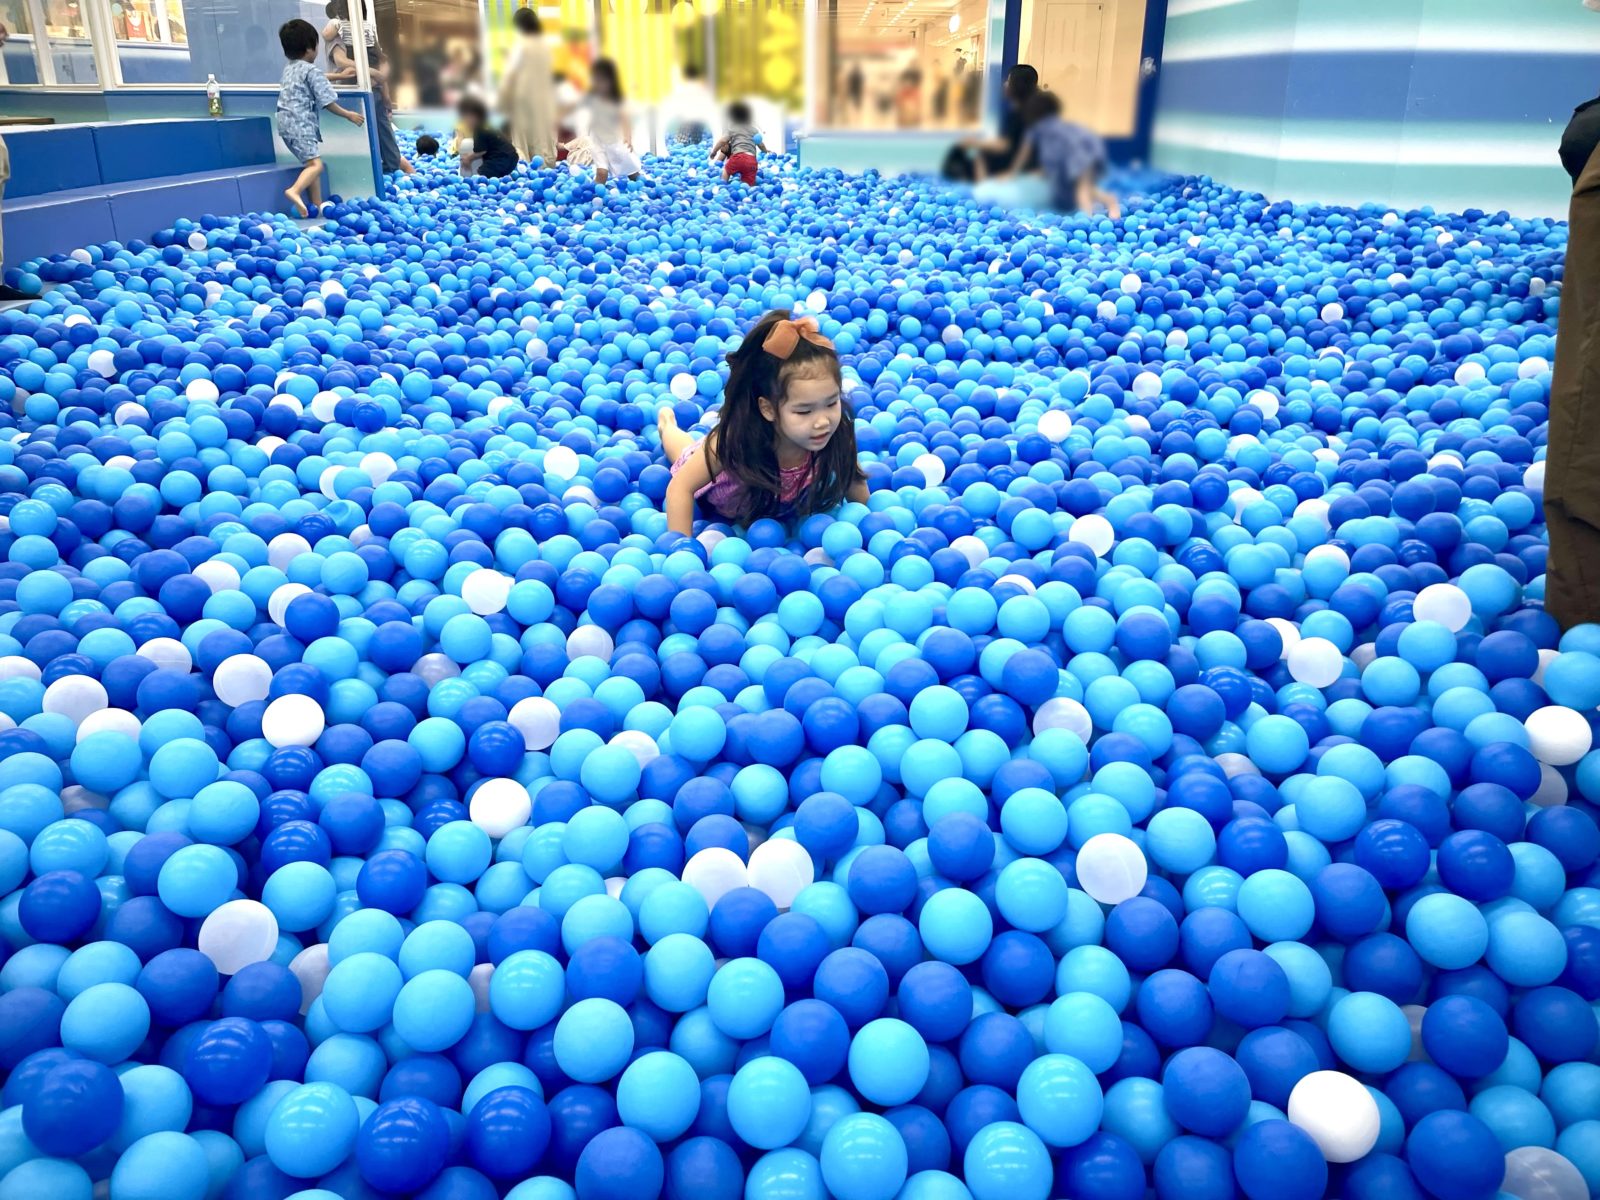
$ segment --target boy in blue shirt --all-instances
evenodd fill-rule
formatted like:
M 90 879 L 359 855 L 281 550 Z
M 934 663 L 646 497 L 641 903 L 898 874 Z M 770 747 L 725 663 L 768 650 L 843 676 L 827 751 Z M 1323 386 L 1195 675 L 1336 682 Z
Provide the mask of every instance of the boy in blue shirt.
M 303 165 L 300 175 L 284 193 L 301 218 L 310 215 L 305 197 L 309 191 L 312 206 L 320 206 L 321 148 L 320 111 L 325 109 L 359 127 L 365 122 L 363 114 L 340 107 L 333 88 L 315 62 L 322 41 L 316 29 L 304 20 L 294 19 L 283 24 L 279 31 L 280 43 L 288 62 L 283 73 L 277 107 L 278 133 L 285 145 Z
M 1067 120 L 1061 115 L 1061 102 L 1052 92 L 1039 91 L 1029 100 L 1026 110 L 1027 130 L 1011 172 L 1016 174 L 1033 167 L 1041 173 L 1050 186 L 1052 206 L 1063 211 L 1092 211 L 1096 203 L 1102 204 L 1113 219 L 1120 217 L 1120 208 L 1116 198 L 1098 186 L 1099 177 L 1106 164 L 1106 152 L 1103 140 L 1091 130 Z

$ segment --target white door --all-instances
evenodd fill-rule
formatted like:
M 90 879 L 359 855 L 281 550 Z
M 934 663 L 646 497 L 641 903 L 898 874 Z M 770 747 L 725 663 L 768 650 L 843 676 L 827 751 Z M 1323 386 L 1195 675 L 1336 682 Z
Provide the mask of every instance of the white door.
M 1031 64 L 1040 72 L 1040 84 L 1060 96 L 1069 118 L 1095 128 L 1102 126 L 1102 72 L 1108 20 L 1105 3 L 1094 0 L 1035 0 L 1029 52 Z

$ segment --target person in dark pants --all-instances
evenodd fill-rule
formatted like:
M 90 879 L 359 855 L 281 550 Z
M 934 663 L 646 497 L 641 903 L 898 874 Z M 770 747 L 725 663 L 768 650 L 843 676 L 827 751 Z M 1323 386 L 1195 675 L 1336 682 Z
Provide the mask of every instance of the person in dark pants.
M 1569 233 L 1562 287 L 1558 336 L 1550 403 L 1544 486 L 1544 508 L 1550 548 L 1546 579 L 1545 608 L 1563 628 L 1600 620 L 1600 150 L 1600 100 L 1600 96 L 1577 108 L 1563 135 L 1559 157 L 1574 182 L 1569 211 Z
M 458 113 L 468 137 L 458 146 L 462 176 L 480 175 L 490 178 L 504 177 L 516 169 L 518 158 L 515 148 L 509 140 L 489 125 L 487 107 L 475 97 L 466 97 L 459 102 Z
M 1026 129 L 1025 110 L 1039 88 L 1037 69 L 1028 64 L 1018 64 L 1009 71 L 1004 82 L 1005 107 L 997 137 L 984 139 L 974 138 L 962 140 L 948 152 L 942 173 L 946 179 L 962 182 L 977 182 L 1010 169 L 1021 147 Z

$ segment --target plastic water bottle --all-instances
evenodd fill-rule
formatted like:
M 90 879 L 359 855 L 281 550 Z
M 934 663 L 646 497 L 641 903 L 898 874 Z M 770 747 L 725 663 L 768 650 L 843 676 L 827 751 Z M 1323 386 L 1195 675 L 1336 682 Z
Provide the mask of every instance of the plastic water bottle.
M 220 86 L 214 74 L 208 74 L 206 85 L 206 91 L 208 106 L 208 112 L 211 117 L 220 117 L 222 113 L 222 104 L 220 92 Z

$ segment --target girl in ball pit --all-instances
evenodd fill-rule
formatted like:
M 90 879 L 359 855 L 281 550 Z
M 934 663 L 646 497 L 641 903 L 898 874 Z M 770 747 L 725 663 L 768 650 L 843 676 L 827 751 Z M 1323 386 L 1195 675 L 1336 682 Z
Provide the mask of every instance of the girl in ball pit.
M 710 515 L 744 525 L 761 518 L 785 519 L 831 510 L 847 499 L 865 504 L 869 492 L 858 462 L 853 416 L 841 393 L 842 380 L 837 353 L 812 318 L 793 319 L 780 309 L 763 316 L 729 357 L 730 370 L 716 428 L 701 441 L 679 428 L 671 406 L 662 407 L 657 421 L 664 454 L 673 465 L 665 503 L 669 529 L 692 537 L 697 500 Z

